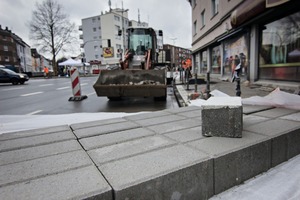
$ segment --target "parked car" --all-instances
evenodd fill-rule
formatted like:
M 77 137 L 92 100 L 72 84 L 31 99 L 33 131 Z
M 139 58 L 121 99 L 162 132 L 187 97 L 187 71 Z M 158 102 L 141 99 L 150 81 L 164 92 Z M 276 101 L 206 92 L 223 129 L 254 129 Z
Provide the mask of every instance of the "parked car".
M 28 75 L 20 73 L 17 73 L 9 69 L 0 67 L 0 83 L 12 83 L 13 85 L 17 85 L 18 83 L 23 84 L 27 81 L 29 80 L 29 79 Z

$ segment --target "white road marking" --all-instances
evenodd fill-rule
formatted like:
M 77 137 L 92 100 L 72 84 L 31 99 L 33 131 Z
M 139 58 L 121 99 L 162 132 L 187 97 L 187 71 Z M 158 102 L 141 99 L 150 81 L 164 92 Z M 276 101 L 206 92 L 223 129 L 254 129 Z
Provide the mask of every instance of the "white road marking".
M 10 88 L 4 89 L 1 91 L 6 91 L 17 90 L 25 88 L 23 87 L 16 87 L 14 88 Z
M 87 94 L 87 96 L 90 96 L 96 94 L 96 92 L 91 93 Z
M 44 110 L 39 110 L 32 112 L 25 115 L 32 115 L 42 112 Z
M 71 87 L 68 87 L 70 86 L 58 88 L 55 90 L 60 90 L 69 89 Z
M 45 92 L 33 92 L 35 93 L 30 93 L 21 95 L 19 95 L 23 97 L 35 95 L 40 94 Z
M 42 84 L 44 85 L 39 85 L 39 87 L 52 86 L 54 84 Z

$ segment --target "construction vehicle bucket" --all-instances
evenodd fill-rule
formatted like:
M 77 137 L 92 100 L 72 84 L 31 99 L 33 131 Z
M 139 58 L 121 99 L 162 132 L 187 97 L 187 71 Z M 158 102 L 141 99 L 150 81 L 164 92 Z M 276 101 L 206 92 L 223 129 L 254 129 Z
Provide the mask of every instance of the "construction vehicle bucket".
M 166 74 L 165 70 L 101 70 L 97 81 L 93 86 L 98 96 L 107 96 L 108 98 L 113 97 L 155 97 L 166 98 L 166 92 L 167 88 L 166 81 Z

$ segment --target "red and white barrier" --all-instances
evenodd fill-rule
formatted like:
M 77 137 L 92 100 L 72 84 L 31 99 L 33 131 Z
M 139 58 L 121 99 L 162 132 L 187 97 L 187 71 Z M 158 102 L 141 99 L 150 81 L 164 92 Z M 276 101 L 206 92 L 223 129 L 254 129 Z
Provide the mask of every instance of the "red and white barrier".
M 82 96 L 81 93 L 81 88 L 80 83 L 78 70 L 76 68 L 72 68 L 70 71 L 71 82 L 72 86 L 73 97 L 71 97 L 70 96 L 69 101 L 80 101 L 87 98 L 87 96 L 85 95 Z

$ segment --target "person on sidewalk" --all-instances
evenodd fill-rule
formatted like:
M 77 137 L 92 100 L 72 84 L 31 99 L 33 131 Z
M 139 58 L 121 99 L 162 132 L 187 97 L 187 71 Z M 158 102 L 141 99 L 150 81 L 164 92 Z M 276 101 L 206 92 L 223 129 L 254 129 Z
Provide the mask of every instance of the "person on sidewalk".
M 44 70 L 44 78 L 48 78 L 49 70 L 45 65 Z

